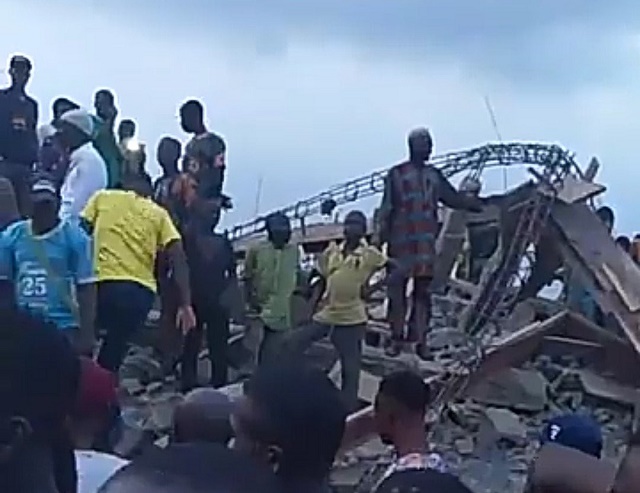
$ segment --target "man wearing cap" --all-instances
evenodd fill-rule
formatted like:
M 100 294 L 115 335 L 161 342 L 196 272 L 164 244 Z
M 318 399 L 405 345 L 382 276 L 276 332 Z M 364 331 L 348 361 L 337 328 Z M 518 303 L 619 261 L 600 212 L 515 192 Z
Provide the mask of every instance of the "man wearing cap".
M 67 335 L 81 353 L 91 353 L 94 342 L 95 283 L 92 249 L 90 239 L 79 224 L 60 220 L 58 214 L 60 200 L 54 183 L 50 179 L 40 178 L 32 185 L 30 198 L 33 205 L 32 219 L 20 221 L 9 226 L 2 235 L 0 265 L 1 271 L 14 282 L 16 300 L 19 306 L 53 324 Z
M 104 161 L 92 144 L 92 138 L 94 131 L 94 124 L 91 116 L 85 109 L 74 109 L 66 112 L 55 122 L 58 130 L 57 138 L 69 156 L 69 162 L 68 169 L 61 188 L 61 197 L 60 218 L 65 219 L 77 219 L 91 197 L 94 193 L 107 187 L 107 169 Z
M 38 105 L 36 101 L 26 94 L 26 86 L 30 78 L 32 66 L 30 60 L 23 56 L 16 55 L 11 58 L 9 65 L 9 72 L 11 79 L 11 86 L 0 91 L 0 174 L 11 180 L 15 190 L 21 215 L 26 216 L 28 212 L 28 185 L 31 168 L 37 159 L 38 141 L 36 130 L 38 115 Z
M 433 147 L 432 134 L 425 128 L 418 128 L 410 133 L 408 139 L 409 159 L 393 167 L 387 175 L 382 202 L 379 212 L 378 237 L 380 244 L 387 243 L 389 256 L 407 269 L 413 279 L 412 305 L 406 341 L 417 344 L 416 349 L 421 358 L 429 357 L 424 338 L 430 321 L 431 301 L 429 289 L 433 273 L 433 265 L 435 257 L 435 244 L 438 232 L 437 209 L 439 201 L 452 209 L 481 210 L 482 204 L 477 197 L 460 193 L 453 187 L 440 171 L 429 163 Z M 392 334 L 392 343 L 387 349 L 389 356 L 397 356 L 400 351 L 400 343 L 405 339 L 404 332 L 407 301 L 405 295 L 408 276 L 390 285 L 388 290 L 389 304 L 389 316 Z

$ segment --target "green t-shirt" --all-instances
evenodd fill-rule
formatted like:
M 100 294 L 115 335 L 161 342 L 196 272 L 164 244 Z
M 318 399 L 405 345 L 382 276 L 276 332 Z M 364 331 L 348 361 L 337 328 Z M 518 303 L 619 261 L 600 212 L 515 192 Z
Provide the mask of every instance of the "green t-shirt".
M 256 295 L 261 311 L 260 316 L 265 325 L 274 330 L 285 330 L 291 328 L 291 297 L 297 285 L 300 260 L 299 247 L 289 244 L 280 250 L 275 248 L 270 242 L 263 242 L 248 250 L 245 259 L 245 277 L 253 282 L 253 286 L 256 291 Z
M 92 114 L 94 125 L 93 145 L 106 163 L 108 182 L 108 187 L 112 188 L 119 184 L 122 177 L 122 169 L 123 157 L 117 144 L 115 136 L 112 129 L 105 125 L 102 119 Z

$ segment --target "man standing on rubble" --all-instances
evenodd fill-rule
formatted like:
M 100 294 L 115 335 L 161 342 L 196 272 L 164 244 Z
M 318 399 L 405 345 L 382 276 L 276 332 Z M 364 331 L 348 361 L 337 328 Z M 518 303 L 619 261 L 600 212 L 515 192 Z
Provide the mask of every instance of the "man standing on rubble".
M 93 142 L 94 146 L 103 159 L 107 167 L 108 181 L 108 187 L 112 188 L 120 186 L 123 169 L 123 157 L 118 146 L 114 132 L 115 119 L 118 113 L 115 103 L 115 98 L 112 92 L 106 89 L 101 89 L 95 93 L 94 105 L 96 113 L 93 117 Z
M 32 166 L 37 161 L 38 147 L 38 141 L 36 129 L 38 117 L 38 105 L 36 101 L 26 94 L 26 87 L 31 75 L 32 65 L 31 61 L 24 56 L 16 55 L 11 58 L 9 65 L 9 72 L 11 79 L 11 86 L 0 91 L 0 175 L 4 176 L 10 180 L 14 188 L 21 215 L 25 217 L 28 213 L 29 178 Z
M 483 204 L 478 197 L 458 192 L 437 168 L 428 163 L 433 149 L 433 141 L 430 133 L 425 127 L 411 131 L 408 138 L 409 159 L 393 167 L 387 175 L 382 202 L 379 213 L 379 243 L 387 243 L 389 256 L 395 259 L 407 269 L 413 279 L 412 305 L 406 342 L 417 343 L 416 352 L 423 358 L 429 357 L 425 341 L 425 335 L 429 325 L 431 310 L 430 284 L 432 279 L 435 256 L 435 247 L 438 231 L 437 209 L 439 201 L 450 208 L 479 212 Z M 406 303 L 405 295 L 408 277 L 390 285 L 388 291 L 389 305 L 389 316 L 392 333 L 392 342 L 386 351 L 391 357 L 400 354 L 400 345 L 404 338 Z

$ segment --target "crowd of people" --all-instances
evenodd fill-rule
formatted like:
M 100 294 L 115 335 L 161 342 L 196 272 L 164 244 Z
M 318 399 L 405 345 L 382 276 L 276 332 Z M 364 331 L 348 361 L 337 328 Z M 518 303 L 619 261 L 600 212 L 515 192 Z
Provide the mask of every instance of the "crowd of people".
M 302 275 L 299 247 L 292 242 L 292 226 L 286 214 L 274 213 L 265 218 L 266 239 L 251 246 L 246 253 L 242 283 L 238 279 L 235 253 L 227 236 L 216 231 L 221 214 L 233 204 L 224 191 L 226 141 L 206 127 L 203 103 L 191 99 L 180 107 L 181 130 L 193 136 L 184 148 L 178 139 L 167 135 L 158 142 L 156 157 L 163 174 L 153 182 L 146 170 L 146 148 L 136 139 L 136 122 L 123 118 L 115 129 L 118 111 L 112 90 L 96 91 L 92 112 L 63 96 L 53 101 L 51 122 L 41 122 L 38 102 L 26 93 L 33 62 L 18 54 L 9 61 L 10 86 L 0 91 L 0 232 L 0 491 L 10 493 L 249 492 L 328 492 L 329 474 L 336 457 L 361 423 L 346 417 L 357 409 L 362 347 L 367 319 L 366 300 L 383 286 L 387 286 L 392 337 L 387 353 L 394 358 L 407 346 L 423 358 L 430 358 L 424 332 L 430 321 L 430 284 L 433 276 L 438 204 L 477 212 L 484 206 L 477 187 L 458 192 L 429 161 L 434 145 L 427 129 L 415 129 L 408 137 L 409 157 L 389 172 L 379 213 L 379 229 L 369 243 L 365 214 L 352 210 L 344 219 L 344 241 L 328 246 L 310 277 Z M 164 449 L 154 447 L 130 461 L 114 455 L 119 428 L 118 373 L 134 333 L 141 327 L 158 298 L 161 309 L 162 355 L 169 373 L 178 369 L 184 398 L 176 410 L 170 444 Z M 396 460 L 370 489 L 379 492 L 427 491 L 452 493 L 469 491 L 424 440 L 424 422 L 433 392 L 418 374 L 401 370 L 383 378 L 375 403 L 374 428 L 396 454 Z M 246 304 L 260 320 L 262 336 L 255 373 L 245 382 L 243 397 L 232 402 L 219 388 L 227 383 L 229 320 L 243 318 Z M 584 467 L 595 454 L 583 448 L 585 430 L 594 428 L 580 417 L 552 423 L 541 449 Z M 339 390 L 322 370 L 309 365 L 302 356 L 313 342 L 328 337 L 338 353 L 342 370 Z M 640 485 L 640 440 L 633 438 L 611 492 L 630 493 Z M 532 470 L 531 491 L 570 491 L 552 462 Z M 295 293 L 306 297 L 312 316 L 300 326 L 294 327 L 290 301 Z M 204 338 L 212 366 L 210 386 L 199 388 L 197 368 Z M 414 285 L 407 331 L 406 285 L 411 277 Z M 372 277 L 381 270 L 390 273 L 372 284 Z

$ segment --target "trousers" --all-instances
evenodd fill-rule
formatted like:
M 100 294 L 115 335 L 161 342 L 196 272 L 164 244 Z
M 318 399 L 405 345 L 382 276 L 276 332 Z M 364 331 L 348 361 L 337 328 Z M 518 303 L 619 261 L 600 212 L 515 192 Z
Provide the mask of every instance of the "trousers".
M 283 352 L 286 347 L 287 340 L 291 330 L 275 330 L 263 324 L 262 337 L 258 352 L 258 364 L 267 364 L 276 361 L 283 356 Z
M 431 277 L 413 277 L 413 284 L 412 301 L 406 338 L 404 332 L 407 307 L 406 291 L 408 278 L 400 279 L 388 286 L 388 316 L 393 340 L 398 342 L 402 341 L 423 343 L 431 318 L 431 295 L 430 291 Z
M 357 405 L 361 363 L 362 345 L 366 328 L 366 323 L 354 325 L 331 325 L 314 322 L 309 325 L 293 330 L 288 340 L 288 344 L 291 350 L 299 354 L 304 352 L 314 343 L 328 336 L 337 353 L 341 367 L 341 391 L 345 404 L 349 411 L 354 411 Z
M 148 288 L 134 281 L 99 281 L 97 288 L 96 325 L 98 329 L 105 332 L 104 339 L 98 355 L 97 361 L 100 366 L 113 372 L 118 371 L 126 353 L 131 336 L 143 325 L 154 301 L 154 293 Z
M 229 313 L 218 303 L 195 302 L 194 309 L 198 325 L 186 335 L 181 360 L 181 378 L 182 390 L 186 392 L 197 386 L 198 382 L 197 370 L 199 353 L 202 346 L 202 339 L 205 334 L 211 368 L 210 385 L 217 388 L 226 385 L 228 377 L 228 342 L 230 331 Z

